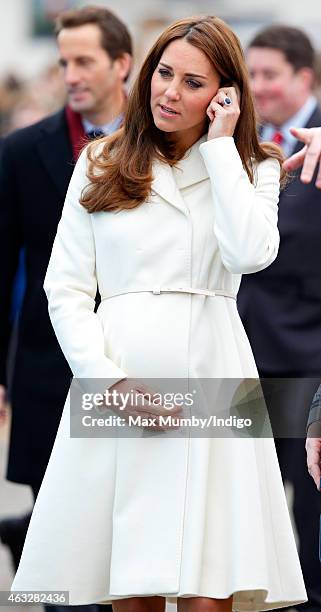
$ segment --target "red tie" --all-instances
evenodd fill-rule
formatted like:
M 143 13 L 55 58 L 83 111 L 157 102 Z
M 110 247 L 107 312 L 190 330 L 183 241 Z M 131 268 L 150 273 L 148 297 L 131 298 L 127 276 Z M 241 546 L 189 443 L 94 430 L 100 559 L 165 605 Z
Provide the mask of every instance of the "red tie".
M 283 134 L 279 131 L 275 131 L 272 137 L 272 142 L 276 143 L 278 146 L 282 147 L 284 140 Z

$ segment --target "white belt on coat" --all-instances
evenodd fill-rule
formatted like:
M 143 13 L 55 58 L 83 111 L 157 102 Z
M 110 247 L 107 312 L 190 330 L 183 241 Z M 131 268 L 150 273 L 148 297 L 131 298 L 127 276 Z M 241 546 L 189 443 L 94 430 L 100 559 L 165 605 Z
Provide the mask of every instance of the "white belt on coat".
M 133 293 L 140 293 L 149 292 L 155 295 L 159 295 L 162 293 L 179 293 L 196 294 L 205 296 L 210 297 L 225 297 L 236 300 L 236 295 L 230 292 L 223 290 L 217 289 L 213 290 L 197 288 L 187 287 L 167 287 L 155 286 L 151 288 L 132 288 L 120 290 L 116 292 L 110 293 L 108 295 L 101 298 L 101 301 L 122 295 Z

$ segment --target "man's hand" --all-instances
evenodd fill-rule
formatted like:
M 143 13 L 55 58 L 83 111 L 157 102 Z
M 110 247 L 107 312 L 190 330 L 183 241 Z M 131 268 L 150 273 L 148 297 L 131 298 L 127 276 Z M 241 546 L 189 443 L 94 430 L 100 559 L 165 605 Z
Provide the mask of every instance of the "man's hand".
M 290 131 L 294 137 L 306 144 L 299 152 L 293 155 L 284 162 L 283 166 L 286 171 L 292 171 L 302 166 L 303 165 L 300 178 L 303 183 L 310 183 L 312 179 L 317 166 L 319 164 L 317 178 L 315 184 L 317 188 L 321 189 L 321 127 L 314 128 L 291 128 Z
M 305 446 L 307 454 L 307 465 L 309 473 L 313 479 L 316 485 L 318 490 L 320 491 L 320 484 L 321 470 L 320 466 L 321 458 L 321 422 L 319 421 L 311 423 L 308 429 L 308 435 Z
M 2 385 L 0 385 L 0 427 L 6 423 L 8 414 L 8 410 L 6 398 L 6 388 Z

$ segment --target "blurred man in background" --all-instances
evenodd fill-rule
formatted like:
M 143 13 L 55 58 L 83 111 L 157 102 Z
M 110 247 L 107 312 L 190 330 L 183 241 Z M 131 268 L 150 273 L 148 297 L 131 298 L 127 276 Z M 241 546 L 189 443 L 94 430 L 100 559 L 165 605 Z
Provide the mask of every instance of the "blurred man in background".
M 80 150 L 89 139 L 112 133 L 121 126 L 126 105 L 125 82 L 129 76 L 132 60 L 132 41 L 126 26 L 110 11 L 101 7 L 87 7 L 62 13 L 58 18 L 56 28 L 59 57 L 67 92 L 67 105 L 57 113 L 29 127 L 12 133 L 3 140 L 0 153 L 0 258 L 3 272 L 0 287 L 0 410 L 2 414 L 7 386 L 7 368 L 10 333 L 10 314 L 12 290 L 20 249 L 25 248 L 26 288 L 20 316 L 11 388 L 9 394 L 12 407 L 12 418 L 7 478 L 12 481 L 30 485 L 36 498 L 49 459 L 72 374 L 59 346 L 50 322 L 43 282 L 71 174 Z M 1 540 L 10 547 L 17 565 L 29 520 L 29 515 L 23 519 L 8 519 L 0 523 Z
M 284 162 L 284 168 L 288 171 L 292 171 L 303 166 L 300 176 L 301 181 L 308 184 L 312 181 L 317 169 L 316 186 L 321 190 L 321 127 L 316 128 L 291 128 L 292 134 L 306 145 L 301 150 L 293 155 Z M 307 456 L 307 466 L 309 474 L 313 479 L 318 491 L 321 491 L 321 385 L 320 385 L 312 401 L 310 408 L 307 425 L 307 436 L 305 445 Z M 320 540 L 319 547 L 321 546 L 321 522 L 320 525 Z M 321 561 L 321 548 L 319 548 L 320 561 Z
M 308 184 L 315 178 L 315 184 L 318 189 L 321 189 L 321 127 L 316 127 L 312 128 L 290 128 L 291 132 L 299 141 L 303 142 L 305 146 L 285 161 L 283 165 L 287 173 L 302 167 L 300 179 L 303 183 Z M 309 474 L 313 479 L 318 491 L 321 491 L 321 385 L 317 391 L 312 401 L 309 413 L 307 425 L 307 437 L 305 446 L 307 455 L 307 465 Z M 320 542 L 319 547 L 321 544 L 321 525 L 320 528 Z
M 321 507 L 321 499 L 307 473 L 303 438 L 310 404 L 318 381 L 300 382 L 299 377 L 321 377 L 321 270 L 319 261 L 321 218 L 320 192 L 315 184 L 317 176 L 307 185 L 301 183 L 298 172 L 280 195 L 279 211 L 280 249 L 276 261 L 267 269 L 256 274 L 243 276 L 238 299 L 239 310 L 254 353 L 260 376 L 285 379 L 277 386 L 275 414 L 284 416 L 286 426 L 281 438 L 275 440 L 283 478 L 292 483 L 294 492 L 293 511 L 299 539 L 300 558 L 309 601 L 301 607 L 314 612 L 321 609 L 321 573 L 316 535 Z M 256 106 L 261 124 L 261 140 L 275 142 L 281 146 L 286 156 L 296 153 L 302 146 L 290 131 L 290 125 L 299 128 L 313 128 L 321 125 L 321 111 L 313 95 L 314 71 L 314 52 L 310 41 L 302 31 L 293 27 L 272 26 L 257 34 L 249 45 L 247 59 Z M 280 432 L 277 427 L 276 438 Z

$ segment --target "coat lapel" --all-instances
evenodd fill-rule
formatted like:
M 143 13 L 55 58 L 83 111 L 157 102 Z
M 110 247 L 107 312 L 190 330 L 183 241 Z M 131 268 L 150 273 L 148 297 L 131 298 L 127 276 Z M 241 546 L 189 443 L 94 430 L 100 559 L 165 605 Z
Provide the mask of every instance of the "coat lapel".
M 155 160 L 153 163 L 152 170 L 154 178 L 151 187 L 151 192 L 157 194 L 185 214 L 188 214 L 189 212 L 184 202 L 181 191 L 186 188 L 209 178 L 205 165 L 199 151 L 200 144 L 206 140 L 205 135 L 191 147 L 183 159 L 176 165 L 174 170 L 168 164 Z
M 64 199 L 74 167 L 72 147 L 68 133 L 64 109 L 52 116 L 52 120 L 44 125 L 40 134 L 37 144 L 36 144 L 40 159 L 60 193 Z
M 151 199 L 156 193 L 169 203 L 180 210 L 185 214 L 188 212 L 178 188 L 175 182 L 172 169 L 168 164 L 163 163 L 158 160 L 155 160 L 152 167 L 153 177 L 151 188 Z

